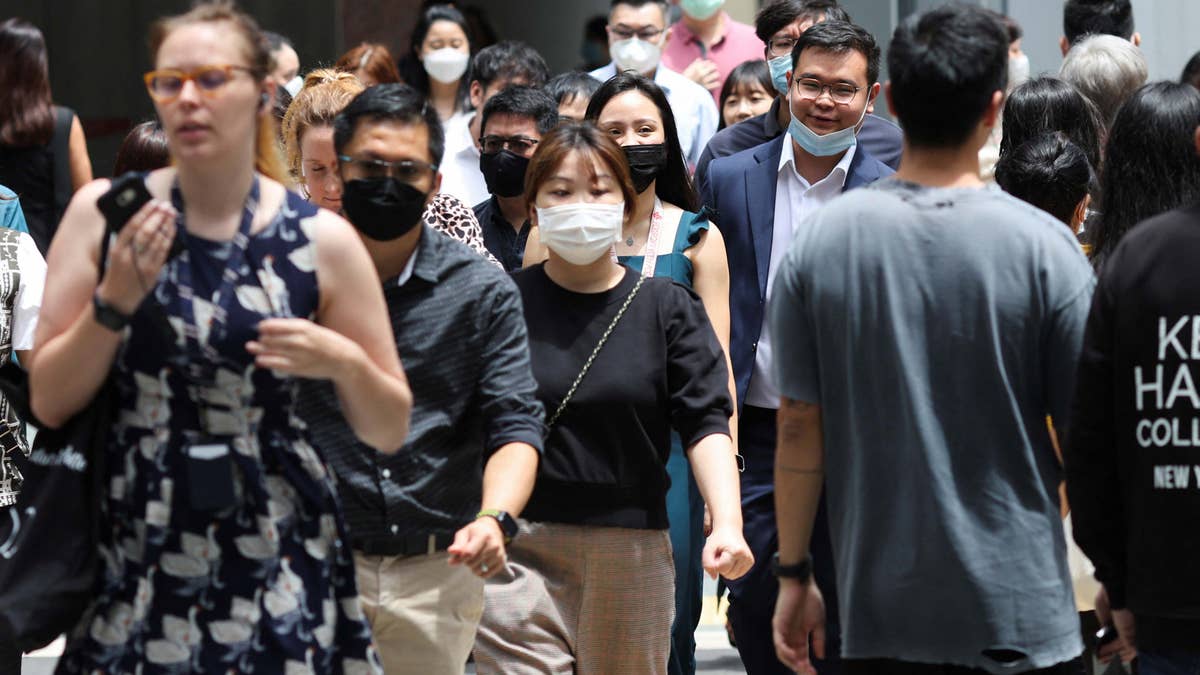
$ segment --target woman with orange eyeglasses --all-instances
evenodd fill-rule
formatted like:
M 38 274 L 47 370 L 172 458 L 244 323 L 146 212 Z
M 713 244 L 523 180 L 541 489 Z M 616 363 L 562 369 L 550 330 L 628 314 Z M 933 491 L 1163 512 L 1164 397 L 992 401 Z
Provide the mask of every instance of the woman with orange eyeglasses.
M 29 376 L 33 410 L 41 422 L 55 428 L 91 402 L 106 381 L 111 383 L 117 409 L 103 448 L 104 517 L 99 546 L 102 561 L 92 604 L 70 636 L 57 673 L 260 672 L 381 672 L 357 595 L 353 560 L 331 475 L 293 410 L 297 378 L 332 379 L 345 417 L 361 442 L 390 453 L 403 444 L 411 402 L 372 262 L 353 228 L 332 211 L 318 209 L 285 188 L 272 124 L 268 50 L 251 18 L 218 1 L 157 22 L 151 36 L 153 70 L 146 78 L 175 165 L 143 176 L 152 199 L 110 237 L 97 204 L 109 181 L 91 182 L 75 196 L 50 251 L 47 290 Z M 101 236 L 109 236 L 107 266 L 101 267 Z

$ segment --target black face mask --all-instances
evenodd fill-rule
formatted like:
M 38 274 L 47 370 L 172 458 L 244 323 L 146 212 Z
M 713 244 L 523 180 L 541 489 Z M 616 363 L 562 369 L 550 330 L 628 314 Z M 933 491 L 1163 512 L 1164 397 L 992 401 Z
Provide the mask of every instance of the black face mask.
M 629 145 L 621 147 L 626 156 L 630 170 L 635 190 L 639 194 L 643 193 L 665 168 L 667 164 L 667 148 L 665 144 L 655 144 L 651 145 Z
M 523 194 L 525 175 L 530 159 L 516 154 L 504 148 L 500 152 L 480 155 L 480 168 L 485 180 L 488 191 L 498 197 L 515 197 Z
M 362 234 L 376 241 L 391 241 L 408 233 L 420 222 L 425 206 L 427 195 L 414 187 L 391 177 L 349 180 L 344 184 L 342 201 L 344 210 L 349 220 Z

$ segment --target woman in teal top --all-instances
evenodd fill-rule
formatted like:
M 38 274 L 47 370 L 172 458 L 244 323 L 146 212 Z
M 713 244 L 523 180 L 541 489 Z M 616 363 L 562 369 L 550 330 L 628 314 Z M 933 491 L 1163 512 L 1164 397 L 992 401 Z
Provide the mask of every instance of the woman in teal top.
M 728 271 L 724 242 L 718 229 L 711 227 L 688 174 L 671 109 L 664 93 L 653 81 L 628 71 L 609 80 L 592 96 L 585 116 L 623 146 L 638 197 L 631 217 L 625 222 L 621 239 L 614 248 L 620 262 L 646 275 L 669 277 L 694 290 L 700 296 L 718 338 L 728 355 L 729 334 Z M 669 668 L 671 675 L 695 673 L 694 634 L 700 618 L 703 586 L 701 558 L 705 535 L 704 506 L 679 439 L 675 434 L 668 469 L 671 480 L 667 501 L 676 573 L 676 615 Z M 728 382 L 731 396 L 736 396 L 731 367 Z M 736 414 L 729 427 L 736 430 Z
M 28 233 L 28 227 L 17 195 L 7 187 L 0 185 L 0 226 L 20 232 Z

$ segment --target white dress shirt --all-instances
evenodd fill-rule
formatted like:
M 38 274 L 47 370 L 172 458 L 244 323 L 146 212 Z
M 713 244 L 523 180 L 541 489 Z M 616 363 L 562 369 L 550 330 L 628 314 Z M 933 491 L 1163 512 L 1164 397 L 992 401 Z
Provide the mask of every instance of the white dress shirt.
M 765 300 L 769 306 L 775 274 L 805 218 L 843 191 L 856 146 L 850 148 L 826 177 L 811 185 L 797 171 L 794 158 L 794 142 L 789 138 L 784 142 L 778 167 L 774 221 Z M 772 348 L 767 322 L 767 313 L 764 312 L 762 327 L 756 350 L 754 370 L 749 383 L 744 404 L 773 409 L 779 408 L 780 394 L 774 382 L 772 367 Z
M 682 149 L 689 167 L 694 168 L 709 141 L 716 131 L 719 119 L 716 105 L 710 92 L 684 76 L 660 64 L 655 71 L 654 82 L 664 91 L 673 113 Z M 611 63 L 591 72 L 591 76 L 603 82 L 615 76 L 617 72 L 615 64 Z
M 470 125 L 476 113 L 457 113 L 445 122 L 445 146 L 440 171 L 442 175 L 442 182 L 440 192 L 452 195 L 470 207 L 487 200 L 490 196 L 483 176 L 479 168 L 480 152 L 471 133 Z

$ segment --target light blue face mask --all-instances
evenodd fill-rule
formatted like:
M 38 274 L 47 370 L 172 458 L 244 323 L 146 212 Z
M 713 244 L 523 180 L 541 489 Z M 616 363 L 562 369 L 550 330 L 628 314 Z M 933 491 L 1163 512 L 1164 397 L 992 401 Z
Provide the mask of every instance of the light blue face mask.
M 781 95 L 786 96 L 788 92 L 788 84 L 787 73 L 791 70 L 792 64 L 791 59 L 791 55 L 787 54 L 782 56 L 770 59 L 768 64 L 773 83 L 777 91 Z
M 680 0 L 680 6 L 683 12 L 696 19 L 702 21 L 712 17 L 725 4 L 725 0 Z
M 791 112 L 791 120 L 788 130 L 790 137 L 804 150 L 811 155 L 819 157 L 827 157 L 841 153 L 856 145 L 856 129 L 865 117 L 869 103 L 868 101 L 858 122 L 847 128 L 835 131 L 822 135 L 818 135 L 801 122 Z

